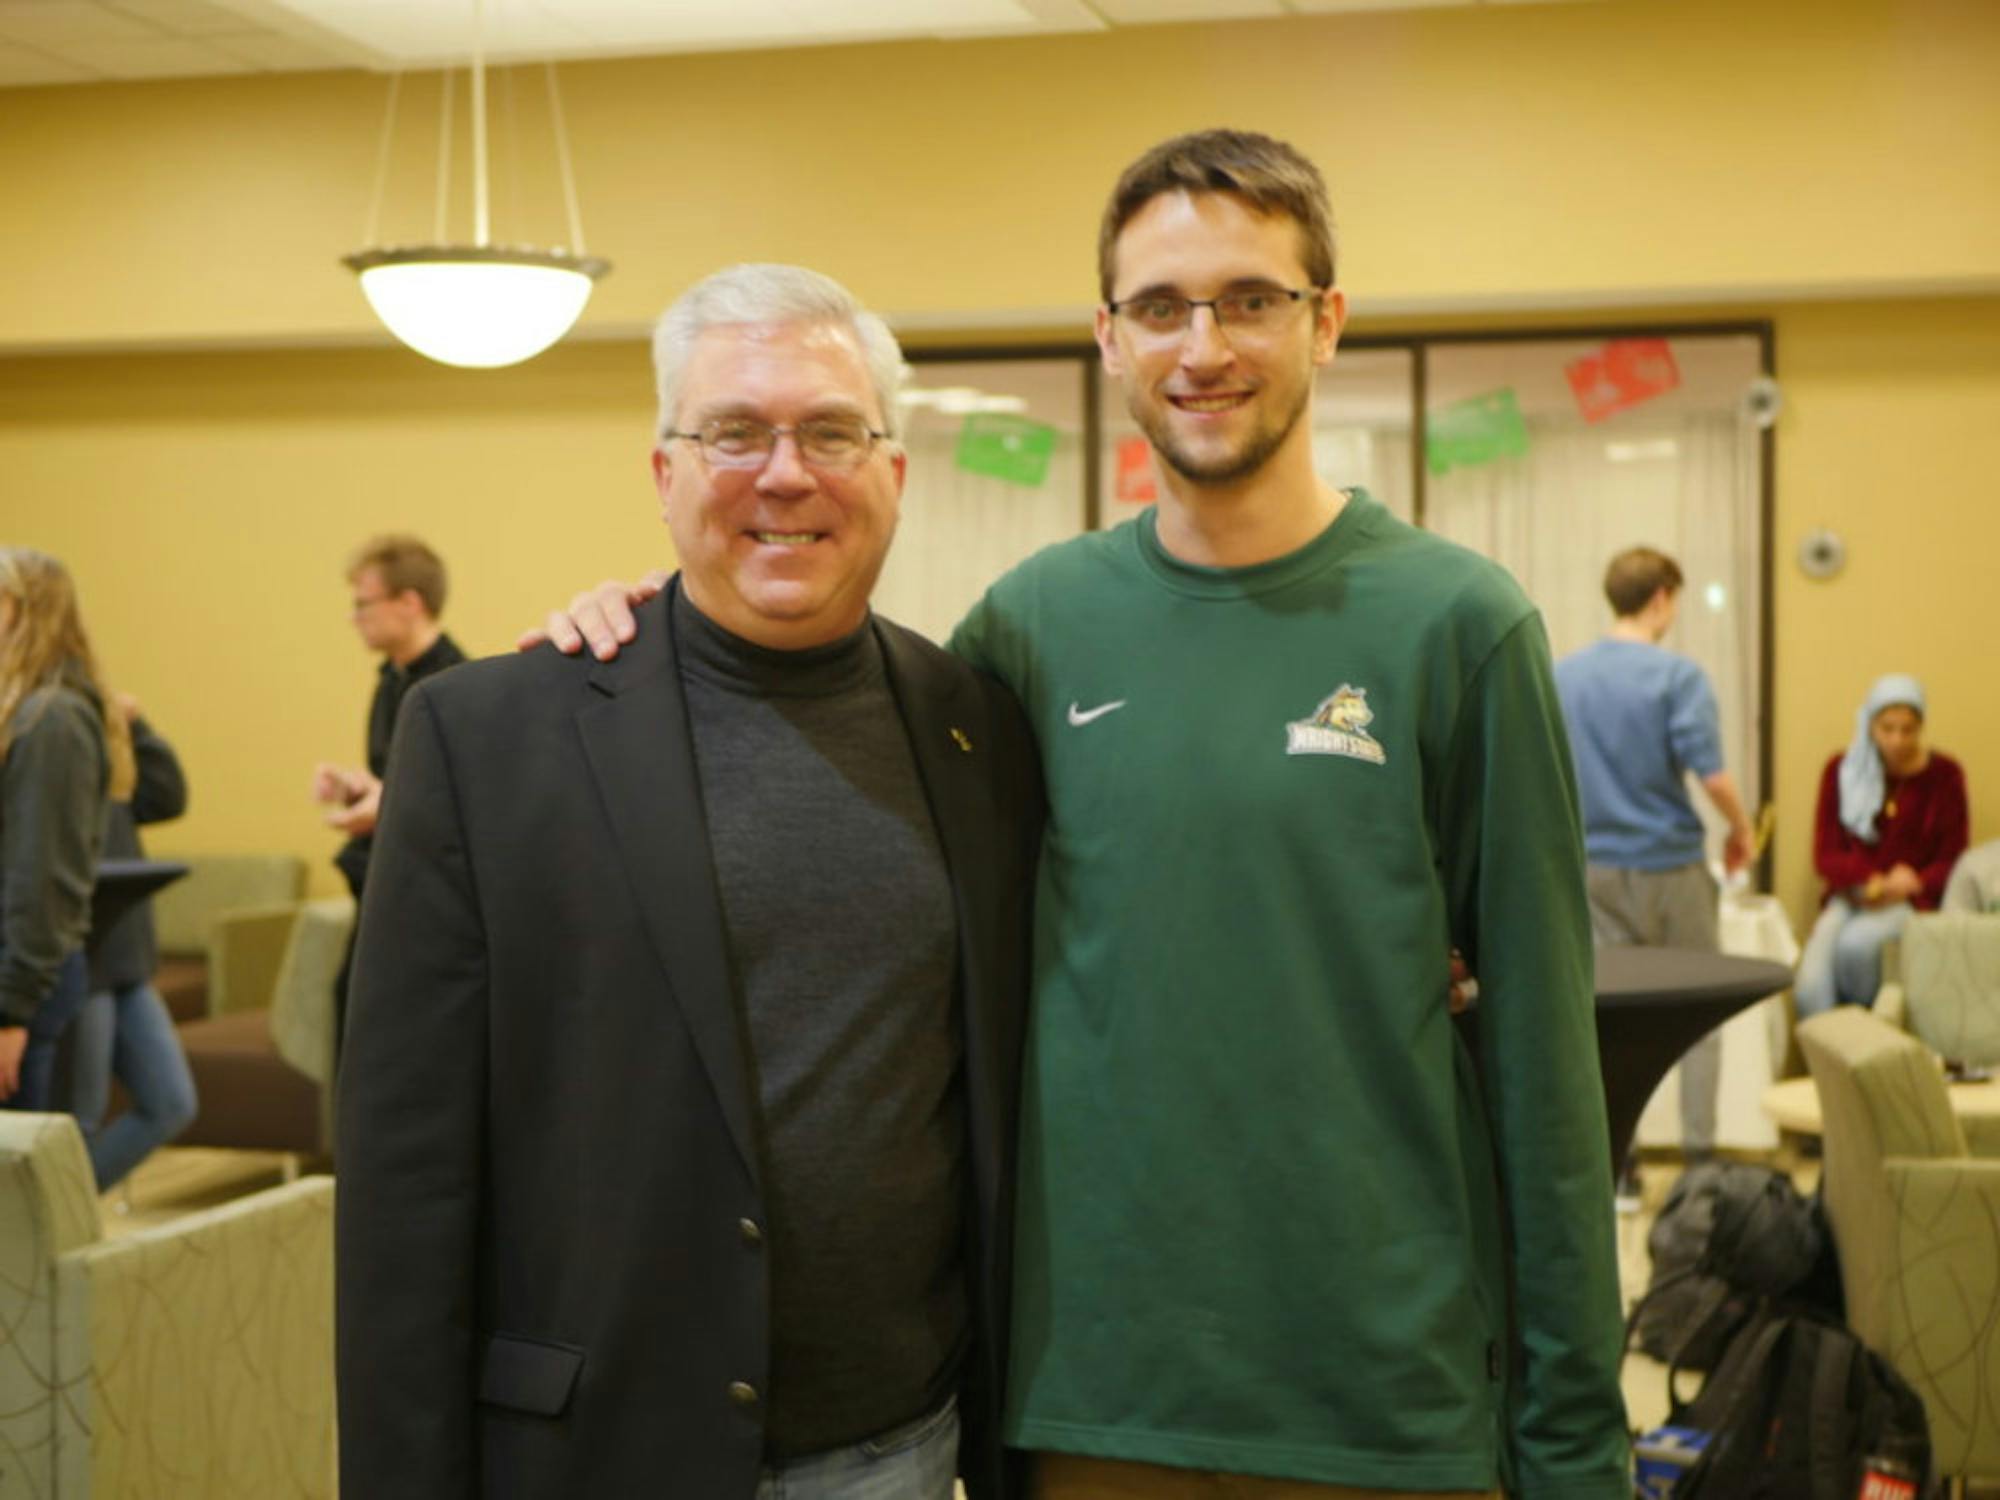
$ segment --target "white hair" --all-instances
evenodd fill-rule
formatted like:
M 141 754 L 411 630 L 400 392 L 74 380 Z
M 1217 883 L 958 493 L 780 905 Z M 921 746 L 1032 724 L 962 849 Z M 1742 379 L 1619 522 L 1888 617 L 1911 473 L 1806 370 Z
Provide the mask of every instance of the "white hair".
M 898 432 L 897 396 L 904 368 L 902 352 L 887 324 L 832 278 L 802 267 L 779 264 L 740 264 L 715 272 L 684 292 L 660 317 L 653 335 L 653 351 L 658 399 L 658 432 L 665 433 L 675 426 L 679 389 L 687 364 L 701 335 L 711 328 L 744 324 L 829 323 L 846 325 L 854 333 L 880 408 L 883 429 L 892 439 Z

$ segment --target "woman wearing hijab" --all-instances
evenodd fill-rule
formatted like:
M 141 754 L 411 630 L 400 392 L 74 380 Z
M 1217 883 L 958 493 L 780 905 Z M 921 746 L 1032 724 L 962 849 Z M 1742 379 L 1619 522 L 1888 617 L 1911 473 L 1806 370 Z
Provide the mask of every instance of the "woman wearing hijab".
M 1914 911 L 1936 909 L 1952 867 L 1968 843 L 1968 805 L 1960 764 L 1923 743 L 1925 700 L 1920 682 L 1907 674 L 1891 674 L 1876 681 L 1858 712 L 1854 737 L 1845 752 L 1832 758 L 1822 775 L 1816 820 L 1815 867 L 1827 887 L 1823 908 L 1806 946 L 1794 987 L 1800 1017 L 1822 1013 L 1839 1003 L 1869 1004 L 1879 987 L 1882 945 L 1897 935 Z
M 69 576 L 57 560 L 31 548 L 0 546 L 0 1107 L 47 1109 L 56 1044 L 88 991 L 83 946 L 109 797 L 129 798 L 136 778 L 129 732 L 97 672 Z

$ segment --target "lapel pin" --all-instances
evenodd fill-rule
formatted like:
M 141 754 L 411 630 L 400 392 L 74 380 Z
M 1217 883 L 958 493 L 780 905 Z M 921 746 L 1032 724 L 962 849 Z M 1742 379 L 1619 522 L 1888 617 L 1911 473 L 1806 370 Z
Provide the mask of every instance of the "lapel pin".
M 949 732 L 951 737 L 961 751 L 970 754 L 973 750 L 972 741 L 962 729 L 956 726 L 951 726 Z

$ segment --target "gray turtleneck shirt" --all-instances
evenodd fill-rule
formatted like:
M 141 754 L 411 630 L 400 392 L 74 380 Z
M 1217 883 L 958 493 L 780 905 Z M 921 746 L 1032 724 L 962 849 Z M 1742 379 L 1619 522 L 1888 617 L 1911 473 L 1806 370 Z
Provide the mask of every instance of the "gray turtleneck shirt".
M 770 1259 L 772 1323 L 765 1448 L 778 1461 L 859 1442 L 930 1411 L 953 1389 L 969 1331 L 962 1248 L 967 1187 L 961 1027 L 955 990 L 957 932 L 948 873 L 873 627 L 803 652 L 764 649 L 719 628 L 676 589 L 672 620 L 735 985 L 754 1075 Z

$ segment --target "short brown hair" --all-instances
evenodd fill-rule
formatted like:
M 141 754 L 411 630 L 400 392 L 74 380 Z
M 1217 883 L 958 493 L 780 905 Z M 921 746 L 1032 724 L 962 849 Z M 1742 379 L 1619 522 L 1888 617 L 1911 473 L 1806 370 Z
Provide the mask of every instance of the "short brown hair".
M 1173 192 L 1235 194 L 1265 215 L 1286 214 L 1298 227 L 1302 260 L 1313 286 L 1323 288 L 1336 284 L 1335 234 L 1325 182 L 1314 164 L 1289 144 L 1258 133 L 1213 128 L 1180 136 L 1155 146 L 1126 168 L 1112 191 L 1100 226 L 1099 259 L 1101 297 L 1112 301 L 1116 242 L 1125 225 L 1153 198 Z
M 369 539 L 356 549 L 349 560 L 346 575 L 351 582 L 367 567 L 378 570 L 391 597 L 407 591 L 416 591 L 432 618 L 441 616 L 446 596 L 446 570 L 441 558 L 426 544 L 415 536 L 404 534 L 383 534 Z
M 1639 613 L 1662 587 L 1675 594 L 1684 586 L 1684 576 L 1674 558 L 1653 548 L 1641 546 L 1628 549 L 1613 558 L 1607 568 L 1603 585 L 1605 595 L 1616 615 L 1626 617 Z

